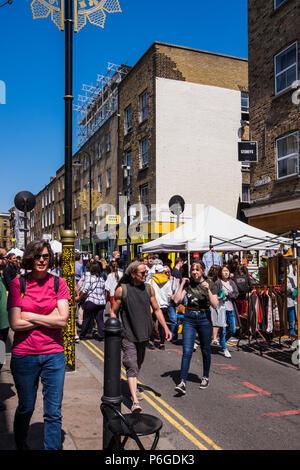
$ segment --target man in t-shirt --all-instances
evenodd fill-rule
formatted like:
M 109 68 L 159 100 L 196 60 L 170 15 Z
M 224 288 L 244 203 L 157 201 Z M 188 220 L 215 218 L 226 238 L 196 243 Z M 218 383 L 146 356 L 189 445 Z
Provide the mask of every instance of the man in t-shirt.
M 176 258 L 175 261 L 175 265 L 171 273 L 173 278 L 179 279 L 180 284 L 182 281 L 182 276 L 180 270 L 182 267 L 184 263 L 182 259 L 180 258 Z
M 146 347 L 153 329 L 150 305 L 159 322 L 164 329 L 167 341 L 172 340 L 172 335 L 166 324 L 164 317 L 155 297 L 154 289 L 149 285 L 145 285 L 147 271 L 143 262 L 135 261 L 129 265 L 124 275 L 130 280 L 116 289 L 113 304 L 110 313 L 110 317 L 115 318 L 122 304 L 121 316 L 123 327 L 122 349 L 123 351 L 123 364 L 126 369 L 128 383 L 133 402 L 131 412 L 140 412 L 141 408 L 138 397 L 137 388 L 137 378 L 142 364 L 144 360 Z

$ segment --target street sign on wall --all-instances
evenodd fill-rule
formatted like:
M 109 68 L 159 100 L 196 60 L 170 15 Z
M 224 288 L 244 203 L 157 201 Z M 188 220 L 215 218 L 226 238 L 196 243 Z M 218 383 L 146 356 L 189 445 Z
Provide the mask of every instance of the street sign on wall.
M 238 161 L 248 163 L 252 162 L 256 162 L 258 161 L 257 142 L 253 141 L 240 141 L 242 142 L 238 142 Z

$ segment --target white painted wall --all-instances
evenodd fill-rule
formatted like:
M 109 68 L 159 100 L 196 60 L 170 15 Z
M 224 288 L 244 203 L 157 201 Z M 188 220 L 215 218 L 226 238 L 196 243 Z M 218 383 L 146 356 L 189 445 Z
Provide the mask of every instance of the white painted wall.
M 156 220 L 169 220 L 170 213 L 167 208 L 170 197 L 178 193 L 183 197 L 187 205 L 184 215 L 187 219 L 195 214 L 197 204 L 210 204 L 232 216 L 236 216 L 237 205 L 242 186 L 241 164 L 238 160 L 238 131 L 240 127 L 241 113 L 241 100 L 239 91 L 181 81 L 157 78 L 156 83 L 156 203 L 161 209 L 156 215 Z

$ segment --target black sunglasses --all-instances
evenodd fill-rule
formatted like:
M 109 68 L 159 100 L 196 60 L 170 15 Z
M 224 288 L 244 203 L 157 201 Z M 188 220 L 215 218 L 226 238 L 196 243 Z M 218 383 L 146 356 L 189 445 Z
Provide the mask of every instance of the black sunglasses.
M 43 258 L 43 260 L 48 260 L 49 258 L 49 254 L 42 254 L 40 255 L 38 254 L 34 256 L 34 260 L 40 260 L 40 258 Z

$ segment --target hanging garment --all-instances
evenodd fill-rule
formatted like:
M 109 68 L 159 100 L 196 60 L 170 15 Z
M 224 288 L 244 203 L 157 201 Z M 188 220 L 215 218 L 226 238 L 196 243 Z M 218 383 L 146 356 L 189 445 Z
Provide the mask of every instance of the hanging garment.
M 272 303 L 272 299 L 271 295 L 268 295 L 268 300 L 267 317 L 267 325 L 266 332 L 268 333 L 272 333 L 273 331 L 273 316 Z

